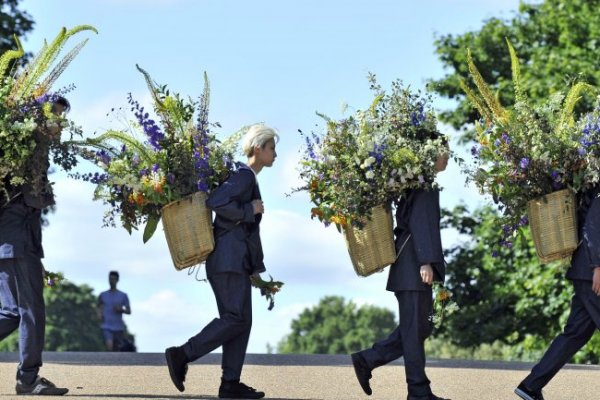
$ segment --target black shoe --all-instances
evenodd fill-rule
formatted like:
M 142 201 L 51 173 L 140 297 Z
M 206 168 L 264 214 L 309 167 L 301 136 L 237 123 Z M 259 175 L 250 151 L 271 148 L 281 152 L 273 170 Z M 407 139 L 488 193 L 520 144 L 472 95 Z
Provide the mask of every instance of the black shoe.
M 410 394 L 407 398 L 407 400 L 451 400 L 439 397 L 433 394 L 431 394 L 429 395 L 416 397 L 414 396 L 410 396 Z
M 363 357 L 358 353 L 352 353 L 351 357 L 354 368 L 355 374 L 360 385 L 364 392 L 368 395 L 372 395 L 372 390 L 370 386 L 369 381 L 372 376 L 371 371 L 366 364 Z
M 219 390 L 218 396 L 219 398 L 240 399 L 260 399 L 264 397 L 265 393 L 257 390 L 238 381 L 228 381 L 222 380 Z
M 168 368 L 171 379 L 176 388 L 182 393 L 185 389 L 183 384 L 188 369 L 188 365 L 187 365 L 189 361 L 186 356 L 184 350 L 180 347 L 171 347 L 165 350 L 165 355 Z
M 522 383 L 515 389 L 514 393 L 520 397 L 521 399 L 528 400 L 544 400 L 541 390 L 535 391 L 528 388 Z
M 32 384 L 28 385 L 24 384 L 20 381 L 17 381 L 16 388 L 16 395 L 41 395 L 58 396 L 66 394 L 69 390 L 66 388 L 59 388 L 54 384 L 48 380 L 44 378 L 38 376 Z

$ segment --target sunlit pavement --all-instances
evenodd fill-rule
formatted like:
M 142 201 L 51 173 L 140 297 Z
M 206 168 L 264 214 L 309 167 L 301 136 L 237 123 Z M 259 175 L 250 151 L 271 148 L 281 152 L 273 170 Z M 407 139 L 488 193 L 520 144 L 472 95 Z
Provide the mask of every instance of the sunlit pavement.
M 74 352 L 56 353 L 45 353 L 42 375 L 59 385 L 70 389 L 67 397 L 86 399 L 216 399 L 220 380 L 220 354 L 211 354 L 191 364 L 187 376 L 185 393 L 178 392 L 170 381 L 163 354 L 153 353 L 94 353 Z M 402 362 L 397 362 L 375 370 L 371 382 L 373 393 L 370 397 L 365 395 L 356 381 L 349 356 L 340 355 L 283 355 L 251 354 L 247 357 L 241 381 L 267 393 L 266 399 L 288 399 L 375 399 L 379 400 L 396 399 L 406 399 L 407 395 Z M 532 364 L 524 363 L 475 361 L 463 360 L 428 360 L 427 372 L 436 395 L 455 400 L 483 399 L 488 400 L 517 399 L 512 390 L 528 372 Z M 545 400 L 587 400 L 600 399 L 598 384 L 600 377 L 600 367 L 567 365 L 544 390 Z M 17 353 L 0 353 L 0 398 L 13 398 L 26 399 L 31 396 L 14 396 L 14 379 L 18 357 Z

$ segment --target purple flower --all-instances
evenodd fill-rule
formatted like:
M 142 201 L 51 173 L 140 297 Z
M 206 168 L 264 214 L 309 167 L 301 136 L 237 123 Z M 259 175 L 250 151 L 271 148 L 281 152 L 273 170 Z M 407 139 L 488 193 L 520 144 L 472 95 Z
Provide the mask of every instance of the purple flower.
M 170 173 L 168 173 L 166 177 L 168 182 L 171 184 L 174 184 L 175 182 L 175 178 L 174 174 Z
M 153 172 L 157 172 L 159 169 L 160 168 L 158 164 L 153 164 L 152 169 Z
M 109 154 L 104 150 L 101 150 L 96 152 L 96 156 L 99 161 L 106 165 L 109 165 L 111 160 L 111 158 Z
M 506 144 L 510 144 L 511 140 L 507 133 L 503 133 L 502 135 L 502 139 Z
M 471 154 L 476 157 L 478 157 L 480 154 L 480 149 L 477 145 L 473 145 L 471 149 Z
M 160 141 L 164 139 L 164 134 L 160 130 L 160 128 L 156 125 L 155 121 L 149 118 L 149 114 L 144 112 L 144 108 L 140 106 L 140 105 L 137 101 L 133 100 L 131 93 L 128 93 L 128 101 L 131 106 L 131 112 L 132 110 L 144 132 L 148 138 L 149 142 L 155 150 L 161 149 Z
M 140 171 L 140 176 L 146 176 L 148 174 L 148 170 L 145 168 L 141 170 Z
M 520 160 L 520 166 L 522 170 L 527 169 L 527 168 L 529 165 L 529 159 L 525 157 Z

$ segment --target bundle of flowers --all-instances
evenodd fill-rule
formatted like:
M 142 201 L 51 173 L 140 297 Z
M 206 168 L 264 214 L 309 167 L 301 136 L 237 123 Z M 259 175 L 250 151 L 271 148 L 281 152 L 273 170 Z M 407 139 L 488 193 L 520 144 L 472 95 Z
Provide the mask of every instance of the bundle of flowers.
M 426 189 L 436 187 L 434 166 L 437 155 L 446 150 L 445 144 L 437 132 L 436 119 L 429 96 L 413 91 L 398 80 L 394 81 L 390 92 L 386 93 L 377 82 L 374 74 L 369 74 L 370 87 L 374 93 L 374 100 L 367 110 L 358 110 L 351 116 L 338 120 L 319 114 L 326 122 L 326 131 L 322 134 L 313 134 L 305 137 L 306 144 L 300 166 L 300 177 L 306 184 L 296 190 L 307 190 L 314 205 L 312 217 L 316 217 L 327 226 L 333 222 L 339 229 L 349 225 L 360 227 L 369 216 L 372 208 L 398 199 L 406 190 L 418 188 Z
M 72 87 L 51 92 L 52 85 L 87 42 L 87 39 L 78 44 L 57 62 L 59 54 L 70 37 L 82 31 L 90 30 L 97 33 L 96 29 L 90 26 L 82 25 L 69 30 L 64 27 L 50 44 L 46 43 L 33 59 L 23 67 L 19 68 L 19 60 L 24 54 L 20 41 L 15 37 L 17 50 L 9 50 L 0 56 L 0 188 L 3 204 L 18 194 L 22 185 L 28 185 L 33 193 L 52 192 L 46 177 L 48 167 L 46 154 L 50 152 L 55 163 L 68 171 L 76 164 L 75 149 L 66 141 L 61 142 L 60 131 L 69 131 L 71 140 L 75 134 L 80 135 L 82 131 L 73 122 L 52 112 L 52 106 L 60 96 L 71 90 Z
M 595 89 L 582 82 L 574 84 L 567 93 L 555 93 L 540 105 L 535 106 L 530 103 L 521 88 L 519 62 L 513 46 L 507 41 L 511 58 L 515 103 L 510 109 L 503 106 L 483 79 L 473 61 L 469 52 L 467 56 L 470 74 L 477 88 L 477 93 L 463 80 L 462 88 L 483 118 L 476 126 L 476 144 L 470 149 L 475 161 L 464 169 L 468 177 L 482 193 L 489 194 L 502 211 L 505 240 L 501 244 L 511 247 L 510 237 L 520 228 L 528 224 L 527 205 L 529 201 L 562 189 L 569 189 L 575 192 L 583 192 L 599 182 L 600 154 L 598 146 L 600 142 L 600 110 L 596 110 L 578 120 L 574 119 L 574 108 L 584 91 L 591 92 Z
M 166 85 L 158 85 L 151 78 L 148 73 L 138 66 L 139 70 L 144 76 L 152 97 L 153 112 L 159 117 L 156 121 L 129 93 L 128 102 L 135 119 L 123 130 L 110 130 L 95 138 L 89 139 L 83 143 L 93 150 L 85 155 L 102 169 L 102 173 L 75 174 L 77 177 L 96 184 L 94 198 L 102 201 L 110 207 L 104 218 L 104 226 L 115 226 L 115 219 L 119 218 L 123 227 L 129 232 L 145 224 L 143 237 L 144 243 L 151 238 L 161 217 L 160 209 L 167 204 L 199 191 L 208 192 L 223 182 L 236 167 L 234 159 L 239 139 L 244 132 L 244 127 L 221 143 L 211 129 L 219 124 L 209 124 L 208 117 L 210 92 L 208 78 L 204 73 L 204 89 L 199 101 L 183 98 L 180 94 L 171 92 Z

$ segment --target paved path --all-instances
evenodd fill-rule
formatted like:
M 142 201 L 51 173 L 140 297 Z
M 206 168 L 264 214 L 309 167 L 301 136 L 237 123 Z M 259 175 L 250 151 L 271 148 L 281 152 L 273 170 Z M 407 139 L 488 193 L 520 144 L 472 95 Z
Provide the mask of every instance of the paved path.
M 44 354 L 43 376 L 59 384 L 70 388 L 69 398 L 80 399 L 216 399 L 220 374 L 220 354 L 211 354 L 190 365 L 184 394 L 179 393 L 171 383 L 162 354 L 152 353 L 90 353 L 66 352 Z M 275 355 L 249 354 L 243 373 L 242 380 L 250 385 L 265 391 L 269 400 L 300 400 L 407 399 L 402 362 L 396 362 L 374 371 L 372 382 L 373 393 L 371 397 L 364 395 L 355 379 L 349 356 L 311 355 Z M 512 391 L 516 385 L 527 373 L 532 364 L 519 363 L 449 360 L 429 360 L 427 370 L 435 394 L 455 400 L 517 400 Z M 600 400 L 600 367 L 569 365 L 558 374 L 544 392 L 546 400 Z M 0 353 L 0 399 L 16 398 L 25 399 L 34 397 L 14 395 L 14 375 L 18 358 L 15 353 Z

